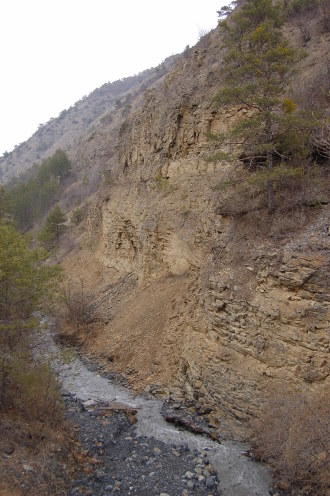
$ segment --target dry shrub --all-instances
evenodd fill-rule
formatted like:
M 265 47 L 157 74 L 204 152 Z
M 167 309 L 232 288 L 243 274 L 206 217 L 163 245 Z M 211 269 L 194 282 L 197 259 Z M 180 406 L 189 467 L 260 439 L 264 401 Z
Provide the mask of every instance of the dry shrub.
M 45 363 L 35 363 L 24 360 L 19 360 L 16 364 L 11 373 L 11 377 L 15 385 L 15 393 L 12 397 L 12 402 L 15 409 L 23 412 L 24 418 L 38 420 L 42 422 L 45 427 L 46 424 L 53 425 L 63 422 L 61 396 L 58 382 L 49 365 Z
M 325 495 L 330 486 L 329 447 L 330 438 L 329 425 L 329 404 L 325 398 L 309 398 L 304 394 L 275 393 L 266 406 L 262 417 L 255 427 L 255 454 L 261 459 L 270 463 L 273 468 L 275 479 L 280 487 L 292 487 L 297 486 L 304 489 L 302 494 Z
M 271 220 L 270 231 L 270 236 L 276 239 L 280 239 L 287 236 L 301 228 L 306 222 L 306 216 L 305 212 L 303 208 L 294 210 L 286 214 L 279 211 Z
M 91 295 L 85 294 L 83 282 L 81 282 L 81 288 L 79 292 L 72 292 L 70 288 L 68 290 L 64 290 L 64 302 L 66 307 L 65 318 L 66 322 L 73 328 L 75 332 L 84 331 L 88 331 L 91 325 L 96 319 L 95 311 Z
M 303 175 L 292 176 L 278 181 L 276 198 L 278 207 L 277 210 L 282 213 L 292 212 L 294 210 L 300 209 L 303 207 L 320 207 L 328 202 L 328 196 L 329 194 L 327 186 L 328 179 L 327 170 L 325 167 L 312 166 L 308 167 L 306 165 L 306 170 Z
M 282 217 L 281 223 L 283 228 L 275 229 L 277 231 L 290 232 L 294 226 L 295 221 L 293 217 L 301 214 L 302 209 L 313 207 L 319 208 L 329 202 L 328 178 L 328 169 L 323 165 L 305 163 L 305 164 L 275 167 L 271 173 L 263 168 L 253 172 L 238 168 L 227 179 L 212 185 L 211 189 L 216 192 L 219 199 L 216 212 L 221 215 L 233 217 L 242 216 L 254 211 L 267 210 L 267 179 L 272 179 L 274 183 L 276 213 Z
M 264 197 L 259 187 L 240 180 L 234 181 L 227 180 L 212 187 L 213 190 L 218 192 L 219 200 L 218 206 L 216 210 L 216 213 L 224 216 L 237 217 L 247 214 L 254 211 L 265 209 L 266 205 Z

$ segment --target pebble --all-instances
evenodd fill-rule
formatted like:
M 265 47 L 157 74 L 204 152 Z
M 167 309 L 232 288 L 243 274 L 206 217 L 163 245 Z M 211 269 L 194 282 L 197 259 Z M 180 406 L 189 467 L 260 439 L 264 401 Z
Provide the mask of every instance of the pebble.
M 91 399 L 87 400 L 82 403 L 83 408 L 89 408 L 96 405 L 96 401 Z
M 211 488 L 215 486 L 216 484 L 215 478 L 213 477 L 207 477 L 205 483 L 207 488 Z
M 188 471 L 185 473 L 185 478 L 190 479 L 192 479 L 194 475 L 192 472 Z
M 33 467 L 32 466 L 27 464 L 23 464 L 23 469 L 28 472 L 33 471 Z
M 81 435 L 82 449 L 93 460 L 87 464 L 92 473 L 88 476 L 83 473 L 79 474 L 68 496 L 77 496 L 81 494 L 95 496 L 141 494 L 145 495 L 152 494 L 164 496 L 188 496 L 193 494 L 206 495 L 216 490 L 216 486 L 207 488 L 203 472 L 206 468 L 206 460 L 199 450 L 190 451 L 187 445 L 166 445 L 147 438 L 136 438 L 134 425 L 130 423 L 126 415 L 121 413 L 114 413 L 105 424 L 101 417 L 92 419 L 86 410 L 82 411 L 78 407 L 83 404 L 78 402 L 76 410 L 69 412 L 68 417 L 79 425 Z M 204 478 L 200 483 L 197 479 L 198 475 Z M 197 462 L 202 462 L 199 467 Z M 198 468 L 198 474 L 194 471 Z
M 97 469 L 95 472 L 95 476 L 96 480 L 100 480 L 104 478 L 105 477 L 105 473 L 101 470 Z

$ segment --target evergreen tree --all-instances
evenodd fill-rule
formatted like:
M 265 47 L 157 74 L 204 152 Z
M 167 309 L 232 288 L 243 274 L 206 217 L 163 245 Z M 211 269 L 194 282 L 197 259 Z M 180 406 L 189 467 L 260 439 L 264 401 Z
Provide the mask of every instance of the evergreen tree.
M 45 252 L 38 250 L 30 250 L 28 246 L 28 240 L 11 226 L 0 223 L 0 374 L 1 378 L 0 387 L 0 405 L 5 412 L 7 405 L 7 393 L 8 379 L 15 364 L 27 351 L 30 345 L 29 340 L 31 333 L 37 330 L 39 323 L 38 319 L 34 314 L 44 300 L 48 300 L 56 291 L 60 273 L 59 267 L 48 267 L 41 264 L 45 258 Z
M 58 205 L 48 214 L 45 224 L 39 235 L 39 240 L 49 249 L 55 244 L 59 241 L 59 239 L 64 232 L 66 228 L 65 224 L 67 220 L 67 218 Z
M 85 209 L 81 207 L 79 208 L 77 208 L 72 212 L 70 220 L 72 224 L 76 226 L 80 224 L 80 223 L 83 219 L 85 214 Z
M 46 162 L 51 173 L 55 177 L 59 178 L 61 183 L 69 176 L 71 169 L 71 164 L 69 159 L 64 151 L 60 149 L 57 149 L 52 156 Z
M 32 169 L 32 177 L 24 179 L 14 179 L 9 185 L 5 187 L 5 195 L 0 194 L 3 198 L 3 211 L 14 219 L 20 229 L 24 230 L 30 228 L 35 220 L 42 217 L 56 200 L 61 186 L 70 174 L 71 169 L 71 165 L 66 153 L 58 148 L 52 156 L 42 162 L 40 166 L 35 165 Z
M 283 22 L 280 5 L 268 0 L 246 0 L 241 8 L 231 13 L 228 19 L 220 23 L 223 34 L 226 51 L 224 74 L 226 83 L 215 98 L 217 106 L 230 105 L 237 105 L 248 110 L 248 115 L 237 124 L 227 136 L 222 136 L 222 144 L 243 146 L 245 162 L 254 168 L 263 168 L 268 171 L 267 190 L 269 213 L 275 210 L 274 185 L 276 179 L 275 160 L 284 161 L 294 154 L 300 153 L 304 155 L 308 154 L 308 145 L 311 122 L 299 113 L 294 102 L 285 95 L 296 64 L 300 57 L 298 51 L 292 48 L 283 36 L 281 29 Z

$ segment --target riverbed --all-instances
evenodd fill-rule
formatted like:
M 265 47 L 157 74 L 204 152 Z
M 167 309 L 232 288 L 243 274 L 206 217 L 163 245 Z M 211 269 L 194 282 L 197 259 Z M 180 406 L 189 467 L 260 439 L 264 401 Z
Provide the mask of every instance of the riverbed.
M 117 462 L 120 458 L 118 438 L 114 450 L 119 458 L 112 461 L 117 468 L 115 474 L 107 478 L 107 471 L 112 472 L 111 457 L 105 466 L 104 449 L 101 455 L 102 477 L 105 482 L 101 492 L 87 492 L 78 485 L 72 494 L 90 494 L 94 496 L 106 494 L 132 494 L 149 496 L 162 494 L 171 496 L 192 495 L 196 494 L 232 496 L 268 496 L 271 485 L 271 481 L 268 467 L 248 458 L 244 454 L 249 447 L 247 444 L 233 441 L 218 442 L 201 435 L 194 434 L 166 422 L 161 411 L 163 402 L 153 397 L 137 395 L 127 388 L 110 380 L 88 366 L 75 352 L 67 364 L 61 360 L 57 360 L 57 370 L 68 402 L 72 420 L 87 432 L 92 424 L 96 426 L 87 439 L 93 438 L 96 448 L 105 443 L 107 429 L 112 429 L 115 423 L 117 429 L 122 430 L 126 443 L 122 448 L 130 453 L 129 444 L 134 448 L 141 444 L 149 446 L 153 456 L 156 452 L 161 459 L 164 451 L 163 463 L 159 460 L 158 466 L 166 470 L 166 463 L 169 468 L 172 463 L 168 454 L 173 453 L 173 465 L 182 464 L 181 472 L 182 488 L 177 483 L 171 488 L 171 482 L 165 480 L 163 489 L 155 480 L 157 476 L 156 471 L 150 466 L 157 457 L 145 455 L 139 456 L 138 449 L 133 449 L 134 453 L 133 459 L 126 453 L 122 462 L 123 471 L 126 478 L 130 472 L 135 474 L 135 483 L 125 486 L 120 479 L 120 466 Z M 124 412 L 113 412 L 112 417 L 107 422 L 104 413 L 106 405 L 119 404 L 128 411 L 136 411 L 136 423 L 129 424 Z M 144 490 L 137 488 L 138 474 L 134 466 L 134 460 L 140 469 Z M 148 489 L 145 484 L 148 477 L 154 478 Z M 126 460 L 130 458 L 130 468 L 128 473 Z M 80 436 L 80 442 L 84 443 L 84 436 Z M 211 472 L 206 468 L 212 467 Z M 118 427 L 118 422 L 123 424 Z

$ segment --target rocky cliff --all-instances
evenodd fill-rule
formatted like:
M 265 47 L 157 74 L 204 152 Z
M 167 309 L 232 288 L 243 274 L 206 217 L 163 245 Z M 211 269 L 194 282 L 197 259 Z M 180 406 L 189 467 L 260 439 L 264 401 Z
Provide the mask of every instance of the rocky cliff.
M 98 322 L 84 344 L 109 363 L 108 367 L 124 375 L 134 387 L 192 400 L 202 412 L 211 411 L 212 422 L 226 432 L 246 436 L 250 420 L 258 416 L 268 398 L 276 392 L 304 390 L 312 394 L 324 395 L 329 385 L 327 321 L 329 298 L 327 287 L 329 244 L 327 201 L 323 191 L 276 191 L 279 209 L 274 216 L 268 216 L 264 191 L 258 186 L 250 187 L 247 182 L 237 182 L 237 187 L 226 188 L 228 177 L 235 177 L 236 171 L 231 164 L 210 163 L 207 158 L 217 147 L 208 137 L 212 133 L 228 129 L 248 111 L 244 108 L 214 109 L 212 99 L 222 81 L 223 50 L 219 31 L 215 30 L 182 56 L 170 71 L 143 94 L 117 131 L 115 143 L 110 137 L 105 124 L 81 140 L 72 155 L 76 169 L 92 170 L 96 162 L 109 172 L 109 177 L 96 198 L 90 201 L 86 229 L 78 227 L 76 246 L 63 261 L 70 285 L 83 279 L 97 308 Z M 308 17 L 310 37 L 307 43 L 295 19 L 285 28 L 291 41 L 299 45 L 305 42 L 308 55 L 301 64 L 295 86 L 304 94 L 316 90 L 317 82 L 324 77 L 324 67 L 320 62 L 326 56 L 329 39 L 314 11 Z M 305 195 L 305 201 L 296 202 L 296 194 Z

